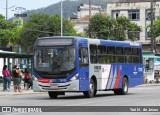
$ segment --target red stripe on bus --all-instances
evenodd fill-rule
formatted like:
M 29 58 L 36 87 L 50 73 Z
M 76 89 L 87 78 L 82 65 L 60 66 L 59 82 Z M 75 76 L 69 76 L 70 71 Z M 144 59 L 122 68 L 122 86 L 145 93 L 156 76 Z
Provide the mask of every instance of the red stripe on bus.
M 116 81 L 114 88 L 115 89 L 117 89 L 119 84 L 120 78 L 120 66 L 118 69 L 118 73 Z

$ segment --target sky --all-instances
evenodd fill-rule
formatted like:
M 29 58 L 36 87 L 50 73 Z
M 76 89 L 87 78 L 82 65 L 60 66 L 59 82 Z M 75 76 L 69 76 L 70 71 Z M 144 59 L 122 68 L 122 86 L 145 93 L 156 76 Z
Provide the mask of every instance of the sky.
M 15 11 L 14 11 L 16 7 L 22 7 L 27 9 L 25 10 L 31 10 L 35 9 L 35 10 L 39 8 L 46 7 L 50 5 L 54 4 L 61 1 L 62 0 L 8 0 L 8 18 L 10 18 L 14 16 Z M 4 15 L 5 17 L 6 15 L 6 0 L 0 0 L 0 14 Z M 11 7 L 13 8 L 10 8 Z

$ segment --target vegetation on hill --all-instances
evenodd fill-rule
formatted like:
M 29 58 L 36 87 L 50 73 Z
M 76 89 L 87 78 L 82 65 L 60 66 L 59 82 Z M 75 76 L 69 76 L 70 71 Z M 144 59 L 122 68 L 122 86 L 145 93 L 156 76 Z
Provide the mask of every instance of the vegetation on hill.
M 66 17 L 66 19 L 74 15 L 72 14 L 77 12 L 77 7 L 81 5 L 82 4 L 89 4 L 89 0 L 64 0 L 63 3 L 63 15 L 65 19 Z M 61 2 L 58 2 L 58 3 L 51 5 L 47 7 L 41 8 L 36 10 L 32 10 L 27 12 L 28 17 L 23 19 L 26 21 L 30 15 L 38 13 L 43 13 L 55 15 L 60 15 L 61 13 Z M 110 0 L 91 0 L 91 5 L 97 5 L 102 7 L 102 9 L 106 9 L 107 3 L 108 2 L 112 1 Z

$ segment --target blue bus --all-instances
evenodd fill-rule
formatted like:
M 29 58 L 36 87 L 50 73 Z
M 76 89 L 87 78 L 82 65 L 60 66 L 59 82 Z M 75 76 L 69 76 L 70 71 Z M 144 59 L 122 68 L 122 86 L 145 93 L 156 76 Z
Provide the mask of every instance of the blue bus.
M 33 74 L 38 79 L 34 81 L 34 91 L 37 92 L 41 91 L 48 92 L 49 97 L 53 99 L 53 98 L 57 98 L 58 95 L 63 95 L 67 92 L 83 92 L 84 96 L 90 98 L 95 96 L 98 91 L 107 91 L 112 90 L 117 95 L 126 95 L 128 92 L 128 88 L 139 85 L 143 83 L 143 75 L 142 52 L 142 46 L 140 43 L 124 41 L 118 41 L 97 39 L 85 38 L 81 37 L 69 36 L 54 36 L 52 37 L 46 37 L 38 38 L 35 43 L 34 48 L 34 63 Z

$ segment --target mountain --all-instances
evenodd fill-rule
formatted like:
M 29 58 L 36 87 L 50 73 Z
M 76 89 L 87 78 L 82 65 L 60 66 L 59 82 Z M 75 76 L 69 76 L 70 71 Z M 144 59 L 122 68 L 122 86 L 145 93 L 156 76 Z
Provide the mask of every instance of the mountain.
M 69 17 L 74 15 L 72 14 L 77 12 L 78 5 L 79 7 L 82 4 L 89 4 L 89 0 L 67 0 L 63 0 L 63 17 L 65 18 L 69 18 Z M 45 13 L 55 15 L 57 14 L 58 15 L 62 14 L 60 13 L 61 11 L 61 2 L 58 2 L 58 3 L 51 5 L 47 7 L 42 8 L 35 10 L 31 10 L 27 12 L 27 18 L 24 18 L 25 22 L 29 16 L 36 13 Z M 111 2 L 113 0 L 90 0 L 91 1 L 91 5 L 97 5 L 102 7 L 102 9 L 106 9 L 107 3 L 107 2 Z

